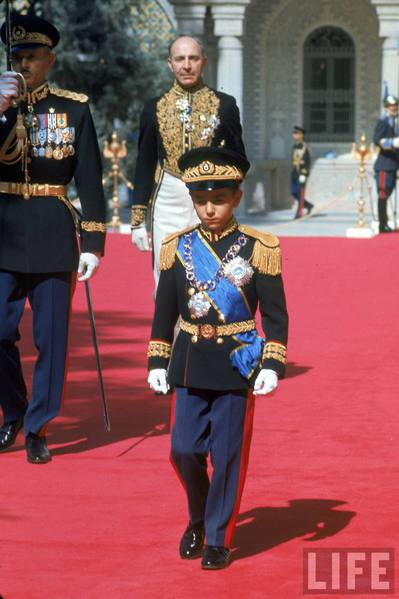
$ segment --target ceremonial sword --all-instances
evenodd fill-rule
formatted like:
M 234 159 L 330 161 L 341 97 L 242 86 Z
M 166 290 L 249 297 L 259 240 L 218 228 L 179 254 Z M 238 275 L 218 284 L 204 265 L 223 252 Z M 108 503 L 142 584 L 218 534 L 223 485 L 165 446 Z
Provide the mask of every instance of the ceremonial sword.
M 94 312 L 92 305 L 91 292 L 89 281 L 84 281 L 85 285 L 86 296 L 89 316 L 91 333 L 95 356 L 102 404 L 105 429 L 106 432 L 110 432 L 111 428 L 108 406 L 106 397 L 101 364 L 98 340 L 95 323 Z M 74 221 L 78 234 L 80 233 L 80 222 L 84 216 L 81 213 L 70 201 L 66 199 L 65 202 L 70 211 Z
M 95 354 L 97 371 L 98 375 L 102 403 L 105 428 L 105 432 L 110 432 L 111 428 L 108 407 L 105 392 L 104 382 L 103 380 L 101 363 L 94 316 L 94 311 L 92 306 L 90 285 L 89 281 L 85 281 L 85 287 L 87 303 L 89 315 L 91 332 L 94 350 Z

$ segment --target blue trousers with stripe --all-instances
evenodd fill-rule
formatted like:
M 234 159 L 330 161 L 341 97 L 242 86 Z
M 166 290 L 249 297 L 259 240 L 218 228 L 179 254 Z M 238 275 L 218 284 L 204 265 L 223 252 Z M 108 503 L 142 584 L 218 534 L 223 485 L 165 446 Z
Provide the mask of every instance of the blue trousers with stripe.
M 253 410 L 253 395 L 243 391 L 214 391 L 177 387 L 173 417 L 171 460 L 185 489 L 187 496 L 190 521 L 194 524 L 204 520 L 207 544 L 229 547 L 232 541 L 233 534 L 246 474 L 252 430 Z M 210 453 L 213 470 L 211 479 L 209 479 L 207 467 L 207 458 Z
M 62 273 L 30 274 L 0 270 L 0 402 L 5 423 L 18 419 L 24 418 L 24 432 L 43 433 L 45 425 L 58 414 L 62 401 L 67 359 L 68 328 L 72 294 L 76 275 L 70 272 Z M 33 336 L 38 355 L 34 371 L 31 400 L 27 401 L 27 390 L 25 385 L 17 343 L 20 339 L 19 326 L 27 298 L 31 306 L 33 317 Z
M 378 218 L 380 226 L 384 226 L 388 223 L 387 210 L 387 201 L 393 192 L 396 186 L 396 181 L 397 175 L 396 171 L 375 170 L 375 175 L 378 198 Z

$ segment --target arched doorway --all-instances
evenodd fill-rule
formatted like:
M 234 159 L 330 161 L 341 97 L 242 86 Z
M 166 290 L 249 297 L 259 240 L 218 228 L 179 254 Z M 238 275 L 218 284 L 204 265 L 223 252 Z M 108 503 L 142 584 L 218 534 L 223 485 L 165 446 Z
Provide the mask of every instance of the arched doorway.
M 343 30 L 337 27 L 328 26 L 315 29 L 307 38 L 304 45 L 304 92 L 303 105 L 304 125 L 307 131 L 307 136 L 310 141 L 319 142 L 345 142 L 352 141 L 354 134 L 355 110 L 355 48 L 352 38 Z

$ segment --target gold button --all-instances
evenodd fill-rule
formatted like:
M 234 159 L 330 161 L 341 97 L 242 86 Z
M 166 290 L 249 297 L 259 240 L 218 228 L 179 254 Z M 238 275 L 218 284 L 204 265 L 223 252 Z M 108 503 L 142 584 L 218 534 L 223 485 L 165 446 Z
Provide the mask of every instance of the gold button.
M 193 335 L 191 338 L 192 343 L 197 343 L 198 341 L 198 337 L 197 335 Z
M 222 337 L 218 337 L 216 341 L 218 345 L 219 344 L 220 345 L 224 343 L 224 339 Z

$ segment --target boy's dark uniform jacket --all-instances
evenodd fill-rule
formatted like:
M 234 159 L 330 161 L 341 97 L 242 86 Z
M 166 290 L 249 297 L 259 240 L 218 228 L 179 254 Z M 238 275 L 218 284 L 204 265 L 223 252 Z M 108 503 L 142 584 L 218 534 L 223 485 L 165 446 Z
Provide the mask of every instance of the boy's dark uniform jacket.
M 375 170 L 380 171 L 397 171 L 399 164 L 399 149 L 392 147 L 392 139 L 398 135 L 398 130 L 395 119 L 387 116 L 378 121 L 375 128 L 373 138 L 373 142 L 379 149 L 379 154 L 374 165 Z
M 28 94 L 27 102 L 21 105 L 23 113 L 28 114 L 29 108 L 37 118 L 37 128 L 27 128 L 30 141 L 28 171 L 31 185 L 66 186 L 74 177 L 82 208 L 83 219 L 81 225 L 81 252 L 103 252 L 105 236 L 105 202 L 102 184 L 102 171 L 100 154 L 95 131 L 86 96 L 72 92 L 51 87 L 46 83 Z M 77 270 L 79 256 L 72 208 L 68 203 L 65 193 L 33 195 L 27 200 L 20 194 L 10 193 L 12 183 L 23 183 L 25 179 L 16 146 L 15 128 L 17 110 L 11 107 L 5 114 L 7 121 L 0 125 L 0 269 L 29 273 L 65 272 Z
M 223 336 L 223 343 L 217 343 L 216 337 L 207 339 L 200 336 L 195 344 L 190 333 L 180 330 L 171 354 L 175 323 L 180 315 L 183 321 L 196 325 L 209 324 L 216 326 L 221 325 L 218 311 L 212 306 L 206 317 L 191 319 L 187 303 L 189 298 L 188 291 L 189 287 L 181 258 L 176 251 L 180 236 L 188 231 L 169 235 L 164 241 L 160 258 L 161 275 L 157 293 L 155 313 L 148 353 L 148 369 L 169 368 L 169 380 L 172 384 L 203 389 L 248 389 L 249 383 L 230 362 L 230 353 L 240 346 L 239 340 L 233 335 Z M 259 232 L 246 226 L 235 223 L 224 231 L 218 240 L 211 242 L 209 233 L 200 225 L 195 228 L 221 260 L 240 234 L 244 233 L 248 240 L 246 245 L 240 251 L 239 256 L 249 261 L 254 271 L 252 278 L 242 289 L 250 308 L 253 318 L 259 304 L 263 330 L 266 336 L 262 357 L 254 375 L 262 368 L 274 369 L 281 377 L 285 372 L 288 320 L 281 271 L 281 259 L 278 239 L 271 234 Z
M 156 170 L 158 166 L 177 177 L 182 177 L 178 165 L 178 160 L 186 151 L 197 147 L 222 145 L 245 156 L 239 110 L 234 97 L 212 89 L 203 84 L 190 91 L 182 89 L 176 81 L 170 91 L 147 102 L 142 112 L 140 123 L 139 148 L 134 177 L 133 204 L 134 225 L 145 220 L 146 212 L 156 184 Z M 180 100 L 188 102 L 192 110 L 189 114 L 190 125 L 181 121 L 182 111 L 175 104 Z

